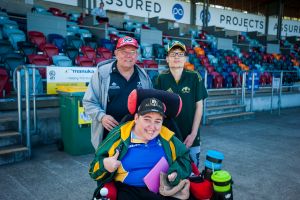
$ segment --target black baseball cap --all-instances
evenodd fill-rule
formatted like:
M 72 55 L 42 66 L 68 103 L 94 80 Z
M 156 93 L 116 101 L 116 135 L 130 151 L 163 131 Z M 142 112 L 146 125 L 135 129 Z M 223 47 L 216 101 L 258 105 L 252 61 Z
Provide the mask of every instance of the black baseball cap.
M 155 112 L 161 114 L 164 118 L 165 116 L 165 105 L 159 100 L 155 98 L 145 98 L 141 103 L 138 108 L 138 112 L 137 113 L 141 115 L 144 115 L 151 112 Z

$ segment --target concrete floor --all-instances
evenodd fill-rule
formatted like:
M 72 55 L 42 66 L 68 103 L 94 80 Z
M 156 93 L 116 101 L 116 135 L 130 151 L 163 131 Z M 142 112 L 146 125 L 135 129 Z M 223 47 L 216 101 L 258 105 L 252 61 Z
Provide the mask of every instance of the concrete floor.
M 239 200 L 296 200 L 300 198 L 300 108 L 282 110 L 281 115 L 266 113 L 256 113 L 256 118 L 247 121 L 233 122 L 202 127 L 202 150 L 201 161 L 204 162 L 206 152 L 210 149 L 214 149 L 222 152 L 225 156 L 223 163 L 223 169 L 230 172 L 234 181 L 233 189 L 234 193 L 234 199 Z M 75 156 L 71 156 L 63 152 L 58 152 L 55 145 L 51 145 L 33 149 L 33 156 L 31 160 L 4 166 L 0 166 L 0 200 L 7 200 L 15 199 L 22 200 L 42 200 L 46 199 L 57 200 L 77 200 L 90 199 L 96 184 L 89 178 L 88 171 L 88 166 L 94 155 Z

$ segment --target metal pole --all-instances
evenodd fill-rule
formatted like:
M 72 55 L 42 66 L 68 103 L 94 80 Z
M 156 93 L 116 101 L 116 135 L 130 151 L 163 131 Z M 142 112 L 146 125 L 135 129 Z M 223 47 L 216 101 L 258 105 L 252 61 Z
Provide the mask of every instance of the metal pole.
M 282 85 L 283 75 L 283 71 L 281 71 L 280 78 L 279 92 L 278 101 L 278 113 L 280 116 L 281 108 L 281 104 L 282 90 Z
M 22 102 L 21 85 L 21 81 L 20 68 L 17 68 L 16 73 L 17 71 L 17 92 L 18 108 L 18 132 L 20 133 L 21 137 L 21 142 L 23 137 L 22 130 Z
M 274 76 L 272 76 L 272 83 L 271 96 L 271 100 L 270 111 L 272 115 L 273 107 L 273 99 L 274 91 L 274 87 L 273 82 L 274 84 Z
M 33 119 L 34 133 L 38 132 L 37 131 L 37 117 L 36 102 L 36 75 L 35 77 L 36 70 L 36 66 L 34 65 L 32 69 L 32 77 L 33 75 L 32 79 L 33 83 L 32 82 L 33 88 Z
M 203 106 L 203 112 L 202 119 L 203 117 L 202 124 L 205 125 L 206 123 L 206 106 L 207 102 L 206 101 L 208 100 L 204 99 Z M 207 88 L 207 77 L 208 73 L 206 69 L 205 72 L 204 83 L 206 90 Z
M 246 72 L 243 72 L 242 75 L 242 105 L 246 104 L 245 103 L 245 86 Z
M 27 68 L 24 68 L 25 74 L 25 93 L 26 109 L 26 133 L 27 131 L 26 138 L 26 145 L 28 149 L 28 154 L 30 158 L 31 155 L 31 149 L 30 132 L 30 104 L 29 87 L 29 74 Z
M 253 105 L 254 91 L 254 73 L 252 70 L 252 79 L 251 94 L 251 100 L 250 107 L 250 111 L 253 112 Z

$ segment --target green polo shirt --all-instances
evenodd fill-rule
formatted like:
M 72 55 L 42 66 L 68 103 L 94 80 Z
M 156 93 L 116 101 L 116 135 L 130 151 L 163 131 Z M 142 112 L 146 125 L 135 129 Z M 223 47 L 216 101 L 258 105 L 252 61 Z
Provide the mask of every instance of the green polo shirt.
M 174 118 L 181 132 L 183 140 L 191 133 L 194 118 L 196 107 L 196 102 L 205 99 L 208 95 L 202 78 L 198 72 L 187 70 L 183 70 L 182 77 L 177 84 L 169 69 L 166 71 L 161 73 L 156 80 L 155 87 L 157 89 L 163 90 L 179 94 L 182 100 L 182 108 L 181 112 L 178 117 Z M 200 146 L 200 128 L 198 134 L 192 146 Z

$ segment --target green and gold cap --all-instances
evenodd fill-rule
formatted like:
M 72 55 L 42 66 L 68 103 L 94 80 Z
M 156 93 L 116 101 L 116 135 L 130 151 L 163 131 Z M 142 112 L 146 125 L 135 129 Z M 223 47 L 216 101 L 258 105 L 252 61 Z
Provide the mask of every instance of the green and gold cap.
M 180 47 L 182 49 L 186 52 L 186 47 L 182 42 L 175 40 L 174 39 L 171 43 L 170 41 L 167 47 L 167 52 L 169 52 L 172 48 L 176 47 Z

